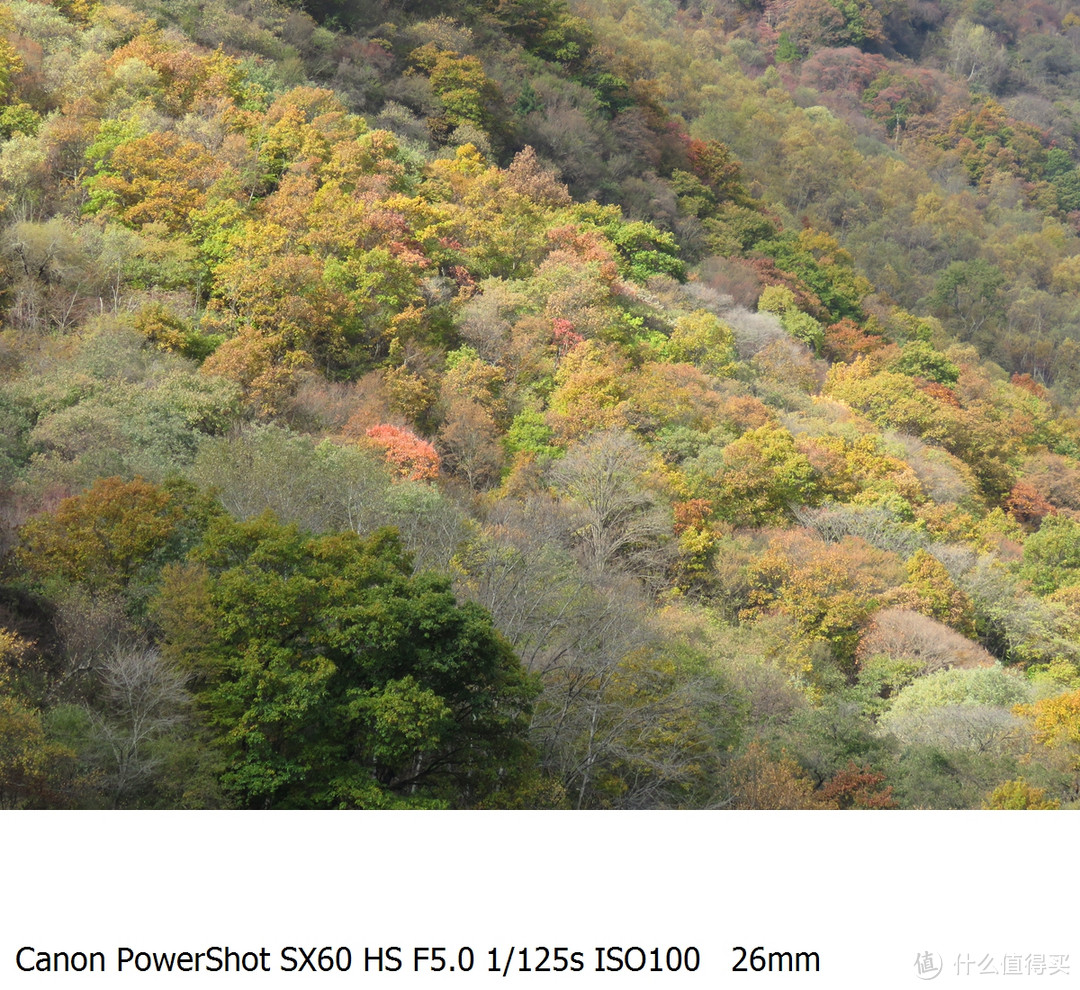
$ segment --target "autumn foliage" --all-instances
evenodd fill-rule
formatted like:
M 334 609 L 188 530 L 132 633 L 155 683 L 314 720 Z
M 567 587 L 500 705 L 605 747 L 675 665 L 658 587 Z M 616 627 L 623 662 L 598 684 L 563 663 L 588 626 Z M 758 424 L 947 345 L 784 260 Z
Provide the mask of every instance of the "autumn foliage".
M 0 7 L 0 739 L 0 803 L 10 806 L 426 805 L 607 808 L 1038 807 L 1076 803 L 1080 652 L 1080 20 L 1061 3 L 832 0 L 331 3 L 175 4 L 68 0 Z M 483 686 L 468 681 L 477 641 L 498 669 Z M 354 668 L 376 649 L 381 671 Z
M 388 424 L 384 424 L 369 428 L 365 435 L 376 448 L 381 450 L 386 460 L 400 477 L 415 481 L 434 480 L 438 476 L 440 464 L 438 453 L 432 445 L 418 437 L 408 429 Z

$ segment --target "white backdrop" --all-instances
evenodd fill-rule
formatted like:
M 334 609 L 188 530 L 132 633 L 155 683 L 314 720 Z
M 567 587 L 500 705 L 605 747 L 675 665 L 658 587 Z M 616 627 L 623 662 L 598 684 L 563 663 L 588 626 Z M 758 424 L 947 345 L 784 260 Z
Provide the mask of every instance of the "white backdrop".
M 0 918 L 0 987 L 21 990 L 58 986 L 403 987 L 492 988 L 567 987 L 710 987 L 781 985 L 832 987 L 1062 987 L 1080 978 L 1075 912 L 1078 871 L 1072 817 L 1066 813 L 770 812 L 598 814 L 592 813 L 8 813 L 0 817 L 4 853 Z M 243 953 L 265 950 L 270 972 L 117 972 L 118 948 L 160 954 L 204 952 L 214 946 Z M 350 970 L 284 972 L 282 948 L 304 949 L 349 947 Z M 16 956 L 27 966 L 58 952 L 103 952 L 107 973 L 20 971 Z M 400 970 L 364 972 L 364 952 L 399 947 Z M 447 969 L 435 974 L 415 950 L 444 947 Z M 623 947 L 604 958 L 604 972 L 597 972 L 597 947 Z M 609 971 L 621 954 L 641 972 Z M 743 945 L 747 972 L 732 972 Z M 537 971 L 547 949 L 549 972 Z

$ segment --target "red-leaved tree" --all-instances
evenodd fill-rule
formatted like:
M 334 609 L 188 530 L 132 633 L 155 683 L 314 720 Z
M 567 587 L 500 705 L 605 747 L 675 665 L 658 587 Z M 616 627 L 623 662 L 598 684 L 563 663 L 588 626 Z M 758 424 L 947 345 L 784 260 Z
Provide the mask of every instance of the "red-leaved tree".
M 388 424 L 383 424 L 369 428 L 365 434 L 382 452 L 388 463 L 394 466 L 400 476 L 414 481 L 433 480 L 438 476 L 440 467 L 439 455 L 431 444 L 418 437 L 408 429 Z

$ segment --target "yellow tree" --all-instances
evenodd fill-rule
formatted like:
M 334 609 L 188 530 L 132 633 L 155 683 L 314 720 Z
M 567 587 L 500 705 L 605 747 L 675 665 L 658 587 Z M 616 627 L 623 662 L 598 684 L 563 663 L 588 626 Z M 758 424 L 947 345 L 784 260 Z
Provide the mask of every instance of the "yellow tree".
M 621 424 L 621 407 L 626 397 L 626 379 L 629 368 L 628 362 L 617 347 L 586 340 L 563 357 L 555 376 L 556 388 L 551 397 L 548 418 L 549 424 L 562 439 L 574 439 L 594 431 L 609 428 Z
M 176 532 L 183 515 L 182 506 L 169 491 L 139 478 L 129 481 L 112 477 L 99 479 L 81 495 L 62 500 L 54 512 L 34 517 L 22 527 L 20 547 L 16 550 L 16 560 L 24 572 L 41 582 L 57 580 L 72 584 L 79 583 L 93 590 L 114 590 L 124 585 L 140 570 L 150 566 Z
M 1033 786 L 1022 778 L 1003 783 L 993 790 L 984 801 L 983 808 L 987 810 L 1052 810 L 1060 808 L 1060 801 L 1048 797 L 1045 789 Z
M 853 667 L 861 630 L 878 604 L 878 595 L 900 580 L 900 567 L 895 555 L 877 550 L 858 537 L 846 537 L 837 543 L 829 544 L 803 530 L 780 534 L 751 567 L 753 615 L 772 611 L 790 616 L 809 639 L 827 644 L 840 664 L 850 671 Z
M 967 637 L 975 638 L 975 615 L 973 602 L 952 580 L 944 565 L 925 550 L 919 549 L 907 562 L 907 580 L 892 603 L 896 607 L 907 608 L 943 622 Z
M 707 495 L 713 498 L 720 514 L 736 525 L 765 525 L 780 524 L 788 520 L 792 509 L 813 500 L 815 495 L 815 472 L 808 458 L 798 450 L 790 432 L 782 427 L 767 424 L 748 431 L 722 449 L 723 468 L 706 483 Z
M 814 799 L 812 782 L 798 764 L 785 753 L 774 759 L 756 739 L 731 764 L 728 770 L 732 804 L 735 808 L 747 810 L 807 810 L 824 808 L 824 804 Z
M 1053 697 L 1039 700 L 1032 704 L 1017 706 L 1013 712 L 1031 720 L 1036 743 L 1051 749 L 1059 749 L 1068 752 L 1072 769 L 1080 771 L 1080 691 L 1072 691 Z
M 138 227 L 151 223 L 162 223 L 171 231 L 188 230 L 191 214 L 207 205 L 206 191 L 223 172 L 224 164 L 201 144 L 184 139 L 171 131 L 154 133 L 125 142 L 114 149 L 107 165 L 87 181 L 94 202 L 112 211 L 125 222 Z

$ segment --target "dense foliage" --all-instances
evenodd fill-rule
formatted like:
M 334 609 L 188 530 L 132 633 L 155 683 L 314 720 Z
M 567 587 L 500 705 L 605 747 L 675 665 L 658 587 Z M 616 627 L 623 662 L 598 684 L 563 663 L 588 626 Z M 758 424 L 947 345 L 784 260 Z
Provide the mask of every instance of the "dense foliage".
M 0 7 L 0 805 L 8 807 L 1058 808 L 1080 801 L 1080 101 L 1080 19 L 1065 2 L 955 3 L 860 0 L 409 0 L 179 0 L 15 0 Z

